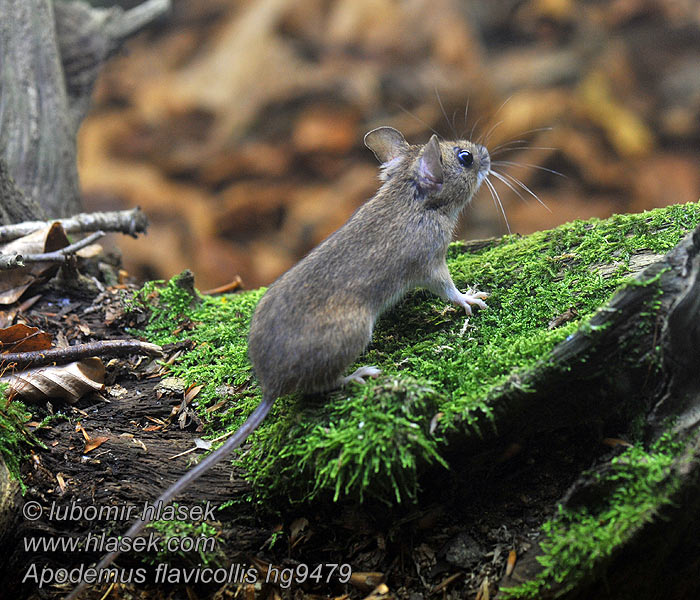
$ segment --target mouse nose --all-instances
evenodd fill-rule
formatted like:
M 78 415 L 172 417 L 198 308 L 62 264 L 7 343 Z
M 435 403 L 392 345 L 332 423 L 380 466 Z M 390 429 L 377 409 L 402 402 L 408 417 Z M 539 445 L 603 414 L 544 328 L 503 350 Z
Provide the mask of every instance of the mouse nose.
M 479 159 L 480 169 L 487 172 L 490 168 L 490 156 L 488 151 L 485 146 L 479 145 L 478 148 L 478 153 Z

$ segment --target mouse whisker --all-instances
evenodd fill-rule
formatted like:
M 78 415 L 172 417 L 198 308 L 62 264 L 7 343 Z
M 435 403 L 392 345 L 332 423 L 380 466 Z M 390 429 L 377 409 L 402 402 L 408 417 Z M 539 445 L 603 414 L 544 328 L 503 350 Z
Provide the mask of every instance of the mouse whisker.
M 484 182 L 493 200 L 495 205 L 500 208 L 501 213 L 503 217 L 509 234 L 512 234 L 512 232 L 502 203 L 499 195 L 492 182 L 485 178 Z M 492 171 L 489 173 L 493 173 Z
M 417 115 L 400 104 L 397 104 L 398 108 L 422 124 L 439 137 L 443 137 L 433 128 L 424 120 L 417 116 Z
M 458 137 L 453 122 L 450 122 L 449 118 L 446 112 L 438 91 L 436 86 L 435 92 L 440 108 L 453 136 L 455 139 Z
M 499 160 L 497 161 L 493 161 L 492 164 L 501 165 L 505 165 L 519 167 L 525 167 L 532 168 L 550 173 L 566 178 L 566 175 L 558 171 L 545 167 L 533 164 L 528 163 L 524 163 L 513 161 Z
M 540 204 L 547 210 L 551 213 L 552 212 L 550 208 L 527 186 L 521 181 L 512 175 L 505 173 L 500 173 L 501 176 L 508 179 L 520 187 L 528 193 Z
M 519 190 L 515 187 L 505 178 L 503 174 L 495 171 L 492 169 L 488 172 L 495 177 L 510 189 L 522 200 L 527 204 L 528 202 L 527 198 L 524 197 Z
M 500 120 L 491 127 L 483 137 L 483 141 L 480 142 L 481 144 L 486 146 L 488 143 L 488 141 L 493 134 L 499 125 L 500 126 L 504 121 L 505 120 Z
M 474 138 L 474 132 L 480 121 L 481 121 L 482 117 L 480 116 L 475 122 L 473 125 L 468 138 L 469 140 L 473 140 Z
M 503 148 L 511 146 L 518 144 L 525 144 L 529 141 L 525 139 L 518 139 L 502 143 L 495 147 L 490 150 L 490 154 L 493 155 L 493 153 Z
M 493 125 L 484 136 L 480 136 L 483 141 L 479 141 L 482 145 L 486 145 L 490 137 L 499 125 L 503 123 L 505 119 L 502 120 Z M 491 120 L 495 119 L 508 102 L 513 98 L 512 94 L 507 98 L 505 99 L 499 107 L 493 114 L 491 117 Z M 473 139 L 471 135 L 469 139 Z
M 545 131 L 549 131 L 554 128 L 548 126 L 544 127 L 535 128 L 523 131 L 515 135 L 519 137 L 523 137 L 533 133 L 536 133 Z M 524 142 L 527 140 L 519 139 L 505 142 L 497 146 L 493 149 L 494 151 L 506 146 L 519 142 Z
M 466 133 L 466 130 L 468 121 L 467 116 L 468 118 L 469 100 L 469 98 L 468 97 L 466 104 L 464 114 L 464 126 L 465 130 L 464 133 Z
M 490 152 L 490 156 L 493 157 L 506 152 L 510 152 L 522 150 L 558 150 L 554 147 L 535 146 L 521 145 L 515 146 L 510 144 L 504 144 L 498 147 L 494 148 L 494 150 Z M 506 147 L 510 145 L 512 147 Z

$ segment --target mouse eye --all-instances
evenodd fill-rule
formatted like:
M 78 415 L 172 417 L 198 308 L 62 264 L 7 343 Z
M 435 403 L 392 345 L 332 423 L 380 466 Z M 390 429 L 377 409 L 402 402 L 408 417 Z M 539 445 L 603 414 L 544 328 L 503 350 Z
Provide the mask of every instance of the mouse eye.
M 457 154 L 458 160 L 462 166 L 466 167 L 470 167 L 473 163 L 474 159 L 472 153 L 466 150 L 459 150 Z

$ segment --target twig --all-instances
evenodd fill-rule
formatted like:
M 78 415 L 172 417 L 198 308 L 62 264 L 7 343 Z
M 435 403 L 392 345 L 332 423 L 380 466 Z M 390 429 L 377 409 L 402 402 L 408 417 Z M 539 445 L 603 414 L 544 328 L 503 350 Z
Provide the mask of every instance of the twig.
M 4 255 L 0 254 L 0 270 L 9 270 L 17 268 L 24 266 L 23 258 L 22 255 L 16 254 L 12 254 Z
M 121 357 L 133 354 L 139 354 L 151 356 L 163 356 L 161 346 L 137 340 L 107 340 L 105 341 L 93 342 L 61 348 L 17 353 L 0 354 L 0 364 L 11 365 L 17 368 L 21 368 L 43 366 L 54 363 L 59 364 L 67 363 L 93 356 L 110 356 Z
M 222 286 L 215 288 L 202 292 L 203 295 L 215 295 L 234 292 L 242 287 L 242 279 L 240 275 L 236 275 L 232 281 Z
M 107 232 L 119 232 L 136 237 L 138 233 L 144 233 L 148 226 L 147 218 L 139 207 L 129 210 L 108 212 L 82 213 L 63 219 L 57 219 L 49 221 L 34 221 L 2 226 L 0 228 L 0 243 L 7 242 L 24 236 L 35 231 L 49 226 L 54 222 L 60 222 L 67 233 L 91 232 L 101 230 Z
M 70 255 L 91 244 L 106 234 L 102 231 L 97 231 L 83 239 L 70 245 L 52 252 L 19 256 L 23 259 L 24 263 L 49 262 L 65 262 Z
M 115 22 L 108 25 L 108 35 L 117 41 L 129 37 L 159 17 L 168 12 L 171 8 L 171 4 L 170 0 L 149 0 L 131 9 L 124 12 Z

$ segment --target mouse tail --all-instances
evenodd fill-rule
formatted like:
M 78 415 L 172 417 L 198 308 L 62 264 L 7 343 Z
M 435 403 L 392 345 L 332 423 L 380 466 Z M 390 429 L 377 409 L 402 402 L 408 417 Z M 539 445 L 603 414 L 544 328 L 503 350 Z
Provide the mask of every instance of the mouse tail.
M 277 396 L 270 394 L 264 394 L 262 401 L 250 415 L 239 429 L 221 446 L 202 460 L 198 465 L 188 471 L 172 485 L 164 491 L 154 503 L 154 506 L 164 506 L 170 503 L 174 497 L 244 442 L 249 435 L 260 425 L 269 412 Z M 136 521 L 122 537 L 133 539 L 152 521 L 151 515 Z M 100 571 L 106 568 L 120 555 L 121 551 L 114 551 L 105 555 L 94 569 L 99 575 Z M 75 587 L 65 600 L 76 600 L 88 585 L 83 581 Z

